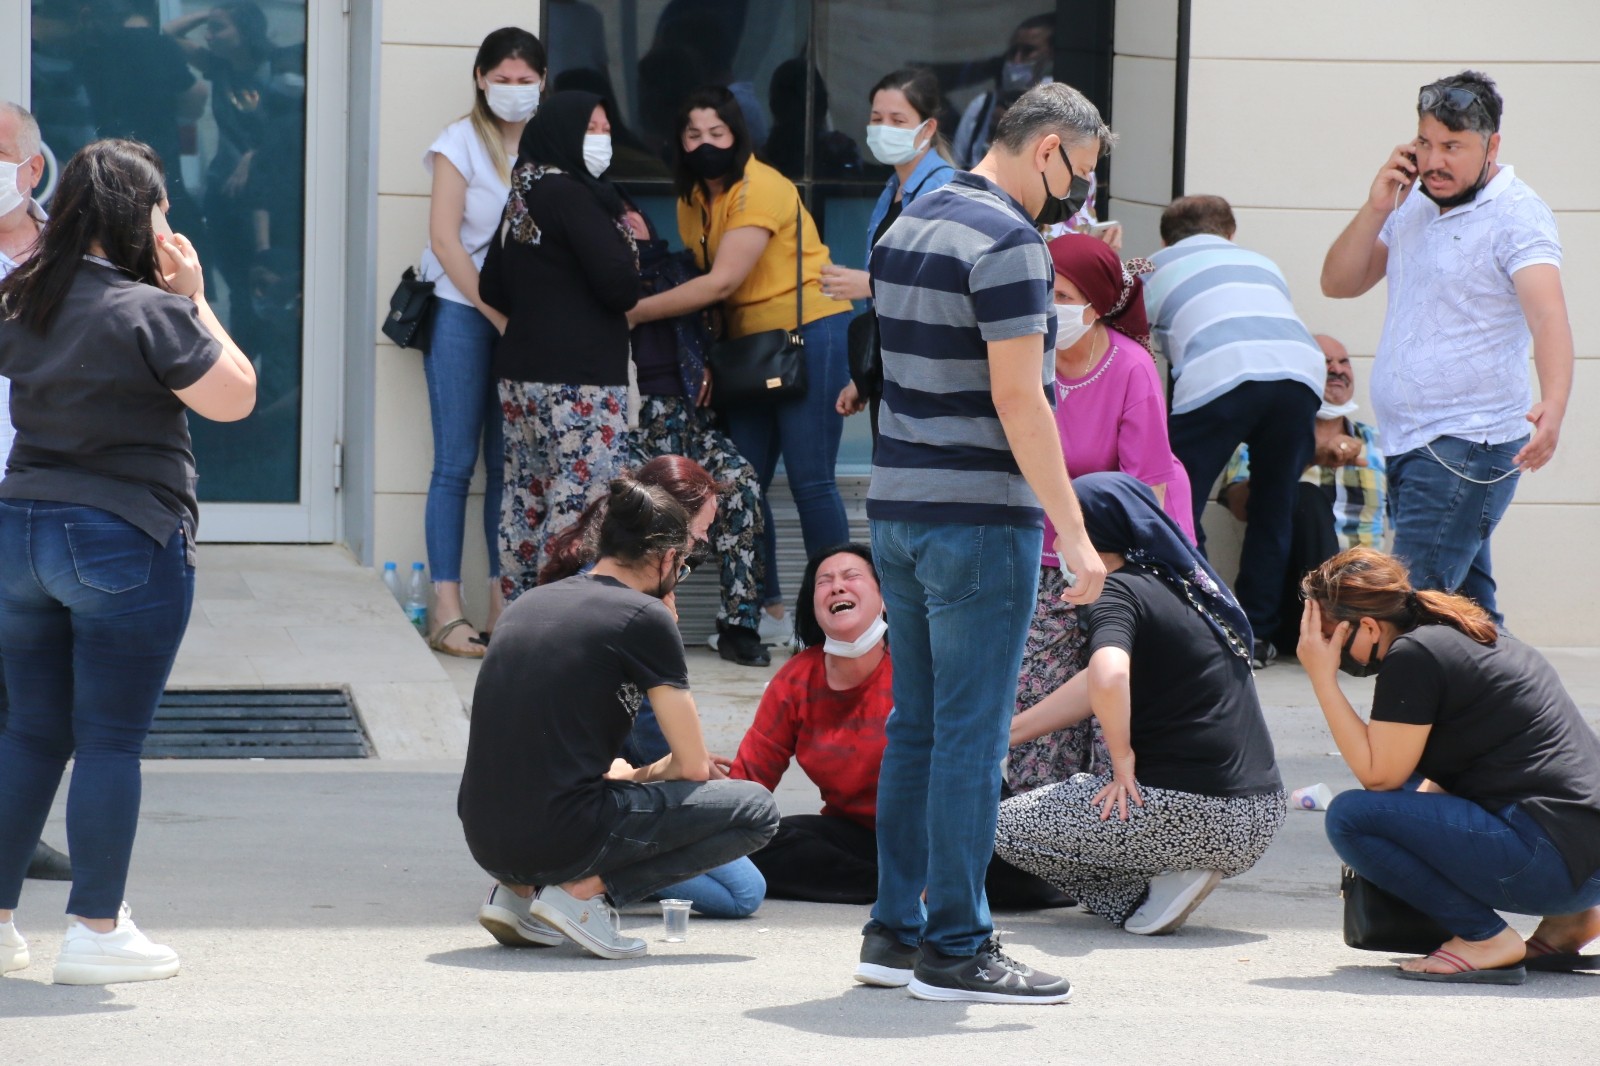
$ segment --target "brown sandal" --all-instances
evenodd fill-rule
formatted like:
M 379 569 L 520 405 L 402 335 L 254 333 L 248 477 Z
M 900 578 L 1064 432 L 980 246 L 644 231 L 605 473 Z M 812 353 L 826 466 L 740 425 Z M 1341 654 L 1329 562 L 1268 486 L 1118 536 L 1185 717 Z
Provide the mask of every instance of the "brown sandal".
M 470 622 L 465 617 L 457 617 L 441 626 L 428 640 L 428 645 L 432 650 L 451 656 L 473 659 L 481 659 L 487 650 L 474 639 L 470 641 L 466 650 L 445 645 L 445 638 L 455 630 L 463 626 L 473 628 Z

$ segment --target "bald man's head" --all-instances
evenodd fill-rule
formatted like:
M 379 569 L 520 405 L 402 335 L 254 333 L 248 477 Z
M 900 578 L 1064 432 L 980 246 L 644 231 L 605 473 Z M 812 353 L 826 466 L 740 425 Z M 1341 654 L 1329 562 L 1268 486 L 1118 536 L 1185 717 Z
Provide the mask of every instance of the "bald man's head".
M 1331 336 L 1319 334 L 1314 337 L 1325 356 L 1326 373 L 1324 399 L 1329 404 L 1340 405 L 1349 401 L 1353 394 L 1353 373 L 1348 352 L 1343 344 Z

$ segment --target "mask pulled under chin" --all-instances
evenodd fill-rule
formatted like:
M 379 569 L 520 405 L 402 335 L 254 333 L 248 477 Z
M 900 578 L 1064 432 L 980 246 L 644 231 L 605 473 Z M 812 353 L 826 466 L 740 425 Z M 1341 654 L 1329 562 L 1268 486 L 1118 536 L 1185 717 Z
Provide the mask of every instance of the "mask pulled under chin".
M 885 637 L 888 627 L 886 618 L 881 615 L 854 641 L 847 642 L 831 637 L 826 638 L 824 644 L 825 654 L 854 659 L 862 657 L 875 648 Z
M 1417 188 L 1443 211 L 1448 211 L 1472 201 L 1487 184 L 1490 164 L 1487 158 L 1477 180 L 1468 188 L 1450 197 L 1441 198 L 1433 196 L 1428 190 L 1425 182 L 1418 180 Z
M 1353 414 L 1359 409 L 1359 405 L 1353 400 L 1337 405 L 1324 402 L 1316 414 L 1317 421 L 1331 421 L 1346 418 Z

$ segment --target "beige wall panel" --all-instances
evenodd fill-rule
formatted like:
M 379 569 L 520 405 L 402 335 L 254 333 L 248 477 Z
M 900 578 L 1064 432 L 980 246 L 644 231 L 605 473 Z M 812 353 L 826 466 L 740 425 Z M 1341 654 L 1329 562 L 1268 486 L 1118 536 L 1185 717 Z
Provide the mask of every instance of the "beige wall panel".
M 378 493 L 375 498 L 375 524 L 374 561 L 380 571 L 384 560 L 395 561 L 404 581 L 413 561 L 427 561 L 424 531 L 425 494 Z M 467 617 L 481 627 L 485 621 L 487 601 L 487 558 L 481 522 L 482 497 L 476 491 L 468 498 L 462 566 L 462 581 Z
M 476 47 L 490 31 L 505 26 L 520 26 L 536 34 L 539 30 L 540 0 L 471 0 L 467 3 L 448 3 L 437 0 L 384 0 L 382 39 L 385 44 L 452 45 Z
M 388 309 L 389 300 L 402 273 L 407 266 L 417 267 L 422 252 L 427 243 L 427 223 L 429 200 L 424 196 L 379 195 L 378 200 L 378 232 L 375 263 L 377 305 L 374 309 L 372 321 L 376 342 L 381 345 L 392 344 L 377 329 Z
M 1235 216 L 1239 227 L 1236 239 L 1240 245 L 1271 258 L 1285 274 L 1298 314 L 1314 332 L 1325 332 L 1337 337 L 1353 351 L 1371 355 L 1376 350 L 1385 312 L 1385 287 L 1381 284 L 1357 299 L 1333 300 L 1320 294 L 1320 273 L 1326 251 L 1355 211 L 1242 209 L 1235 205 Z M 1224 189 L 1191 183 L 1187 187 L 1193 193 L 1212 192 L 1233 199 Z
M 374 486 L 378 493 L 409 492 L 426 492 L 432 463 L 432 439 L 422 353 L 389 346 L 379 350 L 376 371 L 376 385 L 382 417 L 377 420 L 374 445 Z
M 1132 55 L 1158 58 L 1175 59 L 1179 0 L 1123 0 L 1116 5 L 1114 36 L 1118 56 Z
M 1163 207 L 1114 197 L 1110 204 L 1110 217 L 1123 223 L 1125 228 L 1123 253 L 1124 257 L 1147 256 L 1159 248 L 1159 220 Z
M 1171 190 L 1175 63 L 1169 60 L 1118 56 L 1114 65 L 1113 90 L 1114 112 L 1112 126 L 1120 137 L 1113 154 L 1114 186 L 1117 196 L 1154 203 L 1165 203 Z
M 1494 564 L 1499 604 L 1511 629 L 1523 640 L 1539 646 L 1592 646 L 1600 644 L 1600 613 L 1595 612 L 1596 581 L 1583 563 L 1600 539 L 1600 507 L 1513 504 L 1494 536 Z
M 1190 53 L 1197 57 L 1218 57 L 1427 61 L 1446 66 L 1462 64 L 1465 57 L 1487 56 L 1499 61 L 1569 62 L 1600 59 L 1600 6 L 1589 0 L 1537 0 L 1511 9 L 1501 0 L 1458 0 L 1445 12 L 1433 5 L 1375 0 L 1205 0 L 1194 5 Z M 1528 16 L 1508 18 L 1508 11 Z
M 1236 204 L 1267 207 L 1320 207 L 1356 210 L 1387 154 L 1415 133 L 1414 100 L 1418 86 L 1446 71 L 1437 65 L 1235 61 L 1196 58 L 1191 67 L 1187 153 L 1187 188 L 1227 190 Z M 1575 136 L 1566 115 L 1573 102 L 1600 98 L 1600 63 L 1493 67 L 1508 102 L 1502 157 L 1557 210 L 1600 209 L 1600 138 Z
M 470 77 L 475 48 L 386 45 L 382 48 L 381 103 L 378 188 L 381 193 L 429 194 L 431 180 L 421 164 L 423 154 L 442 128 L 468 112 L 473 102 Z
M 1600 211 L 1557 211 L 1556 221 L 1563 249 L 1562 279 L 1574 338 L 1575 351 L 1579 358 L 1600 359 L 1600 299 L 1595 298 L 1600 292 Z

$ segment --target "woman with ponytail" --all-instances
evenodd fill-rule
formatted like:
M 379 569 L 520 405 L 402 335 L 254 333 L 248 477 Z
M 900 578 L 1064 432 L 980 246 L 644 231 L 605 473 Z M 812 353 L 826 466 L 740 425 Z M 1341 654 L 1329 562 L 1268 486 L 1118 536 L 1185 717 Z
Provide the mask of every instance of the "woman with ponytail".
M 1600 969 L 1600 957 L 1578 953 L 1600 934 L 1600 745 L 1551 665 L 1541 654 L 1495 627 L 1485 610 L 1462 596 L 1412 588 L 1404 566 L 1393 556 L 1357 547 L 1334 557 L 1306 576 L 1299 654 L 1341 753 L 1364 789 L 1340 793 L 1330 806 L 1325 827 L 1335 850 L 1356 873 L 1431 916 L 1455 936 L 1430 955 L 1403 962 L 1399 977 L 1432 982 L 1520 984 L 1528 970 Z M 1369 723 L 1362 720 L 1338 687 L 1339 670 L 1357 677 L 1377 675 Z M 1496 912 L 1543 915 L 1535 934 L 1525 942 Z
M 620 934 L 613 907 L 640 900 L 761 848 L 777 830 L 778 814 L 770 791 L 750 782 L 727 780 L 708 754 L 687 677 L 683 645 L 666 599 L 685 574 L 692 549 L 690 514 L 668 491 L 625 477 L 611 481 L 598 536 L 599 558 L 590 571 L 527 591 L 506 609 L 478 679 L 458 810 L 473 858 L 497 880 L 477 917 L 497 940 L 509 946 L 554 945 L 568 938 L 602 958 L 630 958 L 646 953 L 645 941 Z M 644 699 L 649 699 L 670 750 L 666 756 L 636 769 L 618 757 Z

